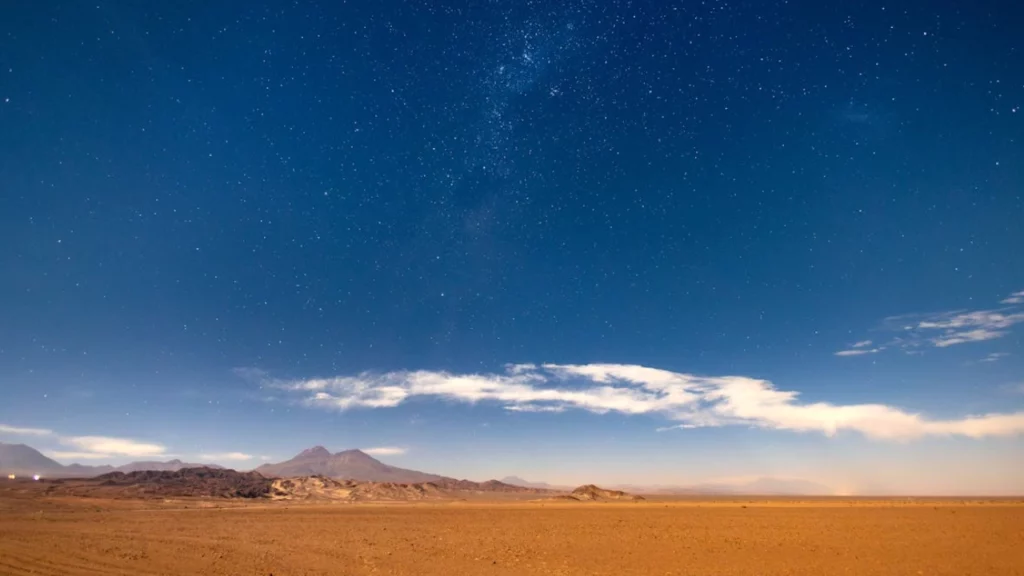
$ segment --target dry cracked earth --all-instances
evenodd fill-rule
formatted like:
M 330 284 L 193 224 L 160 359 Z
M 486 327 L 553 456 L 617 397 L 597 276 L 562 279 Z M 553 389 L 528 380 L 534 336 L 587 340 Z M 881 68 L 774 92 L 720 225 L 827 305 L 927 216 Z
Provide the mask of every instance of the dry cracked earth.
M 0 574 L 85 575 L 393 575 L 797 575 L 1024 575 L 1024 501 L 902 501 L 733 499 L 595 503 L 525 502 L 336 503 L 248 502 L 203 499 L 133 500 L 15 494 L 0 491 Z

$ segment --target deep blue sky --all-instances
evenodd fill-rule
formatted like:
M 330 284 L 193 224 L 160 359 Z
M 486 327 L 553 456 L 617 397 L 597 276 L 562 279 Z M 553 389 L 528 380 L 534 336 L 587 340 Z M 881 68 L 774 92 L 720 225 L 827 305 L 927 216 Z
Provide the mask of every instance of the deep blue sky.
M 552 479 L 678 482 L 759 474 L 799 475 L 857 489 L 1023 490 L 1024 413 L 1024 286 L 1024 45 L 1018 33 L 1024 12 L 1012 3 L 742 2 L 100 2 L 22 2 L 5 10 L 0 32 L 0 439 L 29 442 L 67 461 L 175 454 L 283 458 L 308 446 L 402 448 L 387 461 L 470 478 L 515 473 Z M 799 394 L 799 406 L 883 404 L 942 428 L 876 435 L 876 416 L 840 425 L 834 436 L 758 405 L 696 422 L 667 406 L 627 409 L 562 400 L 533 404 L 507 392 L 417 391 L 406 371 L 506 379 L 505 363 L 641 365 L 680 374 L 751 377 Z M 540 389 L 636 388 L 635 379 L 527 369 Z M 952 471 L 974 457 L 994 472 L 935 488 L 931 456 L 955 454 Z M 877 478 L 840 473 L 831 459 L 841 445 L 851 472 L 870 462 L 904 462 L 907 473 Z M 409 395 L 376 404 L 359 395 L 387 380 Z M 1009 416 L 969 435 L 957 427 L 966 416 L 993 413 Z M 123 440 L 115 445 L 80 440 L 96 436 Z M 312 386 L 310 378 L 357 378 Z M 700 427 L 656 432 L 682 422 Z M 132 441 L 161 447 L 136 451 Z

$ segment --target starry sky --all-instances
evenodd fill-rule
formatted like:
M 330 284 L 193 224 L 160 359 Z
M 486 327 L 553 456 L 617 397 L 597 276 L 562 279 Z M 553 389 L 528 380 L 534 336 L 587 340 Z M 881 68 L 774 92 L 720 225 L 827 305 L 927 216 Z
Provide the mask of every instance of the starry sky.
M 0 440 L 29 443 L 62 462 L 94 463 L 178 457 L 248 468 L 319 443 L 333 449 L 364 448 L 395 465 L 478 479 L 514 474 L 537 480 L 681 484 L 775 475 L 823 482 L 839 492 L 1000 493 L 1024 491 L 1024 49 L 1018 30 L 1023 8 L 1008 2 L 602 1 L 149 2 L 61 0 L 8 6 L 0 32 Z

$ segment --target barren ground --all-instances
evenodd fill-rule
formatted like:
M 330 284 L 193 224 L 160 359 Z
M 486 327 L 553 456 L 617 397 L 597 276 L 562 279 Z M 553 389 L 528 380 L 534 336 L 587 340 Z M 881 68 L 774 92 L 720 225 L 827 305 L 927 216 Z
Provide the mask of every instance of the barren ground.
M 0 491 L 0 574 L 99 575 L 103 574 L 318 575 L 408 574 L 567 575 L 879 575 L 1024 575 L 1024 501 L 929 500 L 912 502 L 820 499 L 807 501 L 758 499 L 649 501 L 645 503 L 585 503 L 473 502 L 398 504 L 294 504 L 285 502 L 243 503 L 178 499 L 170 502 L 43 497 Z

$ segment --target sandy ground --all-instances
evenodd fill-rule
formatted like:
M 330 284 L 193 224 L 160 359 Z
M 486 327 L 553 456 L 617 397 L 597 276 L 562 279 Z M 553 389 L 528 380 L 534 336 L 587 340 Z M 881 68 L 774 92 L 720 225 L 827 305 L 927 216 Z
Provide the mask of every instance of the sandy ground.
M 297 505 L 283 502 L 244 505 L 207 501 L 140 502 L 78 498 L 50 499 L 0 496 L 0 574 L 101 575 L 105 574 L 316 575 L 424 574 L 429 575 L 847 575 L 1024 575 L 1024 503 L 1009 501 L 880 501 L 800 500 L 654 501 L 645 503 L 567 504 L 513 502 L 475 503 Z

